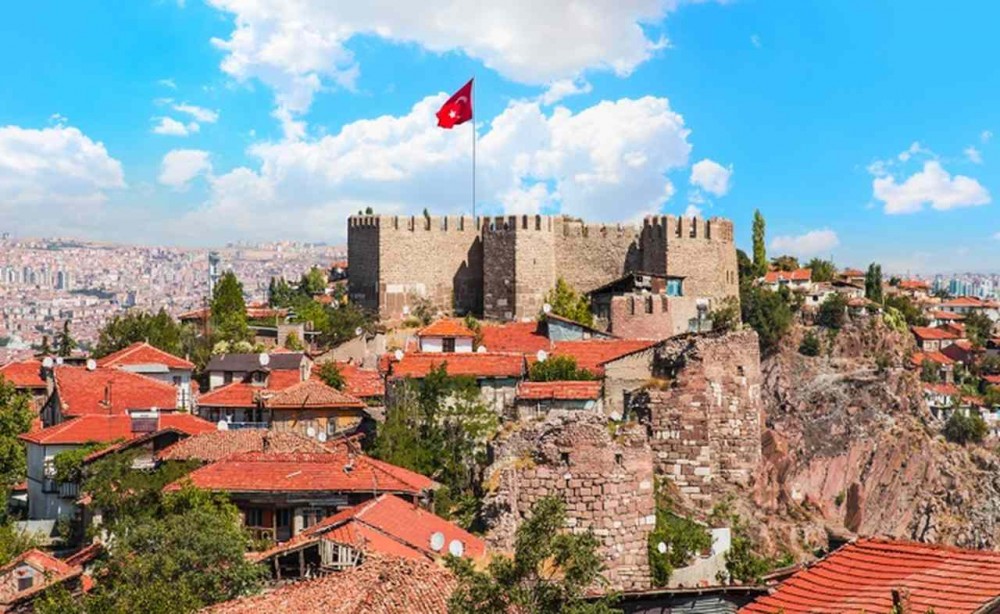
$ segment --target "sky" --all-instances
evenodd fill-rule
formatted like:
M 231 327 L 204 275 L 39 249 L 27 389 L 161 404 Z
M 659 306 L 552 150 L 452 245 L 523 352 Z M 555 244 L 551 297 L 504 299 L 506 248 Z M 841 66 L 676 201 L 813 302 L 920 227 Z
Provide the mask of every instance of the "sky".
M 19 236 L 63 236 L 144 244 L 215 245 L 231 241 L 292 240 L 344 242 L 347 216 L 369 207 L 382 214 L 471 214 L 473 121 L 446 131 L 436 126 L 435 113 L 450 94 L 474 76 L 477 213 L 563 213 L 601 222 L 634 222 L 655 214 L 721 216 L 735 220 L 739 246 L 748 247 L 753 211 L 759 208 L 766 218 L 770 254 L 831 257 L 840 265 L 863 266 L 875 260 L 894 273 L 1000 271 L 1000 216 L 993 201 L 1000 193 L 1000 80 L 993 65 L 1000 52 L 1000 3 L 873 0 L 539 0 L 406 2 L 399 0 L 141 0 L 77 3 L 36 0 L 6 6 L 0 41 L 0 230 Z

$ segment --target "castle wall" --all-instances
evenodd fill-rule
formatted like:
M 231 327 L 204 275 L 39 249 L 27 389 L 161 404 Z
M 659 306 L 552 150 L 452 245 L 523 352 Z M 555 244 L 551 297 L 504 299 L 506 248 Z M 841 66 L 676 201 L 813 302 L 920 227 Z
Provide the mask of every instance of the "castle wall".
M 684 292 L 685 296 L 704 297 L 716 300 L 738 295 L 738 274 L 732 222 L 721 218 L 702 219 L 696 218 L 676 218 L 672 216 L 648 217 L 644 222 L 641 239 L 641 252 L 642 270 L 653 273 L 667 274 L 685 277 Z
M 486 481 L 495 488 L 488 496 L 485 505 L 489 528 L 487 539 L 492 547 L 512 551 L 516 528 L 535 502 L 544 497 L 555 496 L 566 502 L 567 530 L 578 533 L 592 530 L 599 541 L 599 553 L 605 565 L 604 575 L 611 589 L 648 588 L 650 583 L 646 541 L 655 521 L 652 454 L 640 429 L 611 438 L 603 417 L 578 415 L 571 418 L 552 416 L 544 422 L 533 422 L 511 434 L 508 439 L 495 443 L 495 462 Z
M 494 319 L 522 319 L 535 317 L 541 312 L 545 295 L 555 284 L 555 262 L 556 252 L 553 218 L 549 216 L 522 216 L 495 217 L 483 231 L 485 262 L 484 316 Z
M 348 292 L 350 300 L 365 309 L 379 310 L 379 290 L 380 218 L 374 216 L 352 217 L 348 218 L 348 257 L 349 267 Z
M 562 277 L 575 289 L 581 293 L 588 292 L 620 277 L 630 270 L 637 270 L 642 262 L 640 250 L 640 228 L 630 225 L 616 225 L 586 224 L 580 221 L 556 218 L 555 251 L 556 277 Z

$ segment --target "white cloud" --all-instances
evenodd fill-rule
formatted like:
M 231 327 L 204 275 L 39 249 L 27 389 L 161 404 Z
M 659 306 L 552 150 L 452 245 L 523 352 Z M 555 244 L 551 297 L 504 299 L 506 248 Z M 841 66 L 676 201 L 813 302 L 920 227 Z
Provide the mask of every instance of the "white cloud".
M 729 184 L 733 171 L 732 166 L 727 168 L 709 159 L 703 159 L 693 165 L 690 178 L 690 183 L 703 189 L 711 194 L 720 197 L 728 193 L 730 187 Z
M 898 160 L 902 162 L 907 162 L 912 157 L 920 155 L 921 156 L 934 157 L 934 153 L 930 150 L 924 147 L 918 142 L 913 142 L 910 147 L 897 155 Z
M 776 253 L 787 254 L 798 256 L 810 256 L 827 253 L 839 244 L 839 238 L 834 230 L 822 229 L 810 231 L 804 234 L 796 236 L 787 235 L 775 237 L 771 242 L 770 249 Z
M 982 152 L 973 146 L 968 146 L 963 152 L 967 159 L 976 164 L 983 164 Z
M 218 119 L 219 113 L 213 110 L 186 103 L 173 104 L 173 109 L 179 112 L 185 113 L 191 116 L 199 122 L 206 123 L 215 123 Z
M 201 150 L 185 149 L 176 149 L 167 153 L 162 160 L 160 173 L 158 177 L 158 182 L 180 191 L 186 190 L 189 186 L 189 182 L 198 176 L 204 174 L 209 175 L 212 169 L 209 153 Z
M 566 97 L 591 92 L 592 88 L 591 84 L 585 80 L 579 79 L 561 79 L 552 83 L 540 99 L 543 105 L 551 105 L 560 100 Z
M 121 163 L 110 155 L 103 144 L 92 140 L 75 127 L 57 125 L 40 130 L 9 126 L 0 127 L 0 216 L 5 227 L 24 232 L 45 232 L 50 234 L 82 224 L 106 202 L 109 191 L 126 187 Z
M 988 204 L 991 200 L 988 190 L 973 178 L 961 175 L 951 176 L 935 159 L 924 162 L 923 170 L 912 175 L 900 184 L 893 175 L 876 176 L 873 182 L 873 197 L 883 202 L 885 213 L 892 214 L 909 213 L 920 211 L 925 203 L 938 210 L 949 210 L 955 208 Z
M 609 71 L 624 77 L 668 44 L 661 38 L 653 39 L 644 26 L 658 24 L 685 0 L 630 0 L 612 3 L 605 0 L 578 0 L 572 3 L 511 0 L 501 3 L 477 2 L 472 8 L 467 0 L 441 0 L 431 6 L 421 2 L 329 0 L 207 0 L 211 6 L 233 16 L 234 28 L 227 39 L 213 38 L 212 43 L 226 54 L 220 67 L 238 81 L 257 79 L 275 90 L 277 108 L 288 114 L 302 114 L 309 108 L 316 93 L 329 85 L 354 90 L 361 68 L 349 45 L 356 36 L 375 36 L 395 44 L 413 44 L 433 53 L 459 52 L 482 63 L 505 78 L 522 83 L 540 85 L 579 77 L 588 70 Z
M 683 214 L 684 217 L 702 217 L 702 210 L 697 205 L 693 204 L 689 204 L 686 208 Z
M 988 142 L 992 139 L 993 135 L 992 131 L 988 130 L 984 130 L 980 135 L 980 139 L 983 144 Z
M 233 238 L 261 238 L 280 234 L 305 239 L 342 239 L 345 216 L 371 205 L 379 213 L 417 214 L 426 206 L 434 213 L 470 213 L 470 124 L 448 131 L 437 128 L 433 116 L 447 95 L 441 94 L 420 100 L 406 115 L 380 117 L 348 123 L 338 133 L 311 140 L 256 144 L 248 153 L 260 161 L 259 169 L 241 168 L 210 178 L 211 194 L 204 206 L 178 222 L 188 234 L 193 226 L 217 234 L 223 228 Z M 538 101 L 514 101 L 486 126 L 481 126 L 477 155 L 477 190 L 481 213 L 486 210 L 524 213 L 555 210 L 596 220 L 620 221 L 640 212 L 657 211 L 675 191 L 665 173 L 687 166 L 690 146 L 683 118 L 672 110 L 667 99 L 646 97 L 602 102 L 576 113 L 560 106 L 546 114 Z
M 755 34 L 753 34 L 750 38 L 752 45 L 756 48 L 761 48 L 762 44 L 759 35 Z
M 161 86 L 166 87 L 170 89 L 177 89 L 177 86 L 174 80 L 170 78 L 163 79 L 157 80 L 157 84 Z
M 156 134 L 174 136 L 180 136 L 185 137 L 191 134 L 199 132 L 200 126 L 195 122 L 184 123 L 169 117 L 160 117 L 158 123 L 154 126 L 152 131 Z
M 993 239 L 998 240 L 1000 240 L 1000 232 L 997 232 L 993 234 Z

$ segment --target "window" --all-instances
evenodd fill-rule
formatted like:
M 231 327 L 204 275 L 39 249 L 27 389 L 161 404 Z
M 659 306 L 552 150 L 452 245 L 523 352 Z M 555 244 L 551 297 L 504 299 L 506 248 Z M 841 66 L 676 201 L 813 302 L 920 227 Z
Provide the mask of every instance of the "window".
M 620 453 L 615 453 L 614 457 L 615 463 L 619 467 L 623 466 L 623 455 Z
M 251 527 L 259 527 L 263 526 L 263 511 L 259 508 L 248 508 L 245 512 L 245 525 Z
M 225 384 L 227 384 L 232 383 L 233 379 L 233 373 L 231 372 L 224 372 L 223 380 Z
M 561 452 L 560 455 L 561 462 L 566 466 L 569 466 L 570 462 L 570 456 L 569 452 Z
M 303 529 L 311 527 L 323 520 L 327 515 L 326 510 L 322 508 L 307 508 L 302 510 Z
M 456 340 L 453 338 L 442 338 L 442 351 L 446 353 L 454 353 L 455 351 Z
M 276 527 L 287 527 L 291 526 L 291 510 L 286 508 L 276 510 Z
M 682 280 L 678 279 L 667 279 L 666 292 L 667 296 L 682 296 Z
M 179 386 L 182 384 L 182 380 L 181 376 L 174 376 L 172 377 L 173 385 L 175 386 Z

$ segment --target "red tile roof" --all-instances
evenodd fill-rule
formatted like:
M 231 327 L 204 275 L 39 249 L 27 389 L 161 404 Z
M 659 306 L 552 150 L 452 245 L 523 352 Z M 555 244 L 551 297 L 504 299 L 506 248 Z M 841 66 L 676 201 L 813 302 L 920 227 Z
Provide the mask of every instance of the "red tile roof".
M 481 331 L 481 346 L 486 347 L 489 352 L 510 353 L 516 352 L 534 356 L 539 350 L 550 351 L 552 346 L 551 341 L 544 335 L 538 332 L 538 322 L 518 322 L 499 325 L 483 324 Z
M 477 353 L 406 353 L 401 361 L 391 363 L 391 375 L 397 377 L 423 378 L 433 369 L 444 364 L 448 374 L 454 376 L 461 375 L 479 377 L 508 377 L 519 378 L 524 374 L 525 362 L 523 355 L 519 354 Z
M 476 333 L 467 327 L 462 320 L 447 318 L 439 320 L 420 330 L 415 334 L 419 337 L 455 337 L 474 338 Z
M 98 360 L 98 366 L 103 367 L 126 366 L 161 364 L 171 369 L 188 370 L 193 370 L 194 366 L 191 362 L 173 355 L 144 342 L 137 342 L 123 349 L 108 355 Z
M 283 369 L 279 370 L 270 370 L 267 379 L 267 387 L 271 390 L 280 390 L 299 383 L 302 381 L 301 375 L 298 369 L 291 370 L 289 369 Z
M 397 556 L 368 556 L 360 566 L 312 580 L 293 583 L 263 594 L 223 603 L 206 610 L 207 614 L 259 614 L 263 612 L 323 612 L 327 614 L 396 614 L 402 612 L 410 614 L 447 614 L 448 601 L 456 583 L 450 571 L 431 561 L 406 559 Z
M 40 374 L 41 366 L 41 362 L 36 360 L 27 360 L 25 361 L 13 362 L 0 366 L 0 377 L 9 382 L 19 389 L 43 389 L 47 386 Z
M 364 369 L 352 364 L 344 362 L 337 365 L 344 380 L 344 392 L 358 398 L 385 397 L 385 383 L 378 371 L 371 369 Z M 318 377 L 315 369 L 313 377 Z
M 125 414 L 85 414 L 36 432 L 21 435 L 20 439 L 41 445 L 53 445 L 60 444 L 73 445 L 94 442 L 112 442 L 120 440 L 128 440 L 147 433 L 133 433 L 131 417 Z M 189 434 L 203 433 L 216 430 L 216 425 L 186 413 L 162 413 L 159 417 L 159 428 L 174 428 Z
M 601 396 L 602 383 L 598 381 L 555 381 L 551 382 L 522 382 L 517 388 L 517 399 L 522 400 L 592 400 L 597 399 Z
M 981 299 L 976 297 L 968 296 L 960 296 L 945 301 L 941 303 L 941 307 L 962 307 L 985 308 L 994 307 L 993 303 Z
M 849 269 L 844 269 L 841 273 L 842 276 L 847 277 L 861 277 L 865 276 L 865 272 L 857 269 L 847 268 Z
M 892 593 L 894 589 L 910 593 L 906 612 L 971 613 L 1000 596 L 1000 553 L 880 539 L 861 539 L 838 550 L 814 565 L 796 573 L 780 585 L 774 593 L 760 598 L 741 609 L 740 613 L 779 613 L 890 612 L 893 606 Z
M 240 429 L 223 431 L 217 430 L 198 434 L 182 440 L 160 451 L 159 456 L 160 460 L 197 460 L 205 462 L 213 462 L 236 453 L 253 452 L 286 453 L 325 453 L 335 448 L 332 443 L 325 444 L 295 432 L 287 431 L 273 431 L 265 429 Z
M 25 593 L 63 579 L 67 576 L 79 570 L 79 568 L 71 565 L 45 552 L 33 548 L 21 554 L 0 568 L 0 576 L 3 580 L 0 584 L 0 607 L 6 612 L 6 606 Z M 18 584 L 9 574 L 23 565 L 27 565 L 42 573 L 38 577 L 40 581 L 36 581 L 31 588 L 18 591 Z
M 62 406 L 62 412 L 66 415 L 103 414 L 114 413 L 123 414 L 130 409 L 149 409 L 154 407 L 167 411 L 176 409 L 177 391 L 173 385 L 141 375 L 117 369 L 101 368 L 91 371 L 81 367 L 59 366 L 54 369 L 55 384 Z
M 952 340 L 960 338 L 956 333 L 940 327 L 935 328 L 914 326 L 910 329 L 918 339 L 923 341 L 930 340 Z
M 1000 385 L 1000 375 L 986 375 L 982 377 L 986 382 L 992 385 Z
M 629 354 L 655 345 L 658 341 L 652 340 L 622 339 L 590 339 L 592 340 L 569 341 L 555 342 L 552 355 L 570 356 L 576 359 L 577 366 L 598 375 L 603 374 L 605 363 Z
M 272 409 L 316 409 L 339 408 L 362 408 L 366 406 L 363 401 L 335 389 L 316 379 L 310 379 L 266 396 L 265 405 Z
M 804 268 L 791 271 L 768 271 L 764 278 L 765 283 L 772 284 L 781 282 L 796 281 L 811 281 L 811 269 Z
M 940 383 L 935 384 L 924 384 L 924 391 L 936 394 L 950 396 L 959 394 L 959 389 L 954 384 Z
M 922 280 L 918 280 L 915 279 L 911 280 L 903 280 L 899 282 L 898 287 L 902 289 L 909 290 L 929 290 L 929 282 Z
M 930 361 L 942 365 L 947 365 L 954 364 L 955 361 L 941 352 L 936 351 L 934 352 L 914 352 L 911 357 L 911 362 L 917 366 L 921 366 L 924 361 Z
M 945 311 L 932 311 L 930 315 L 931 318 L 936 320 L 957 321 L 965 320 L 966 316 L 962 314 Z
M 196 487 L 220 492 L 302 492 L 319 491 L 342 492 L 396 492 L 414 494 L 436 486 L 435 482 L 418 474 L 377 461 L 366 456 L 340 452 L 332 452 L 320 454 L 247 452 L 232 455 L 198 469 L 187 476 Z M 180 483 L 176 482 L 166 488 L 170 490 L 180 489 Z
M 265 391 L 263 387 L 241 382 L 235 382 L 218 387 L 197 397 L 197 404 L 201 407 L 255 408 L 257 404 L 257 395 Z

